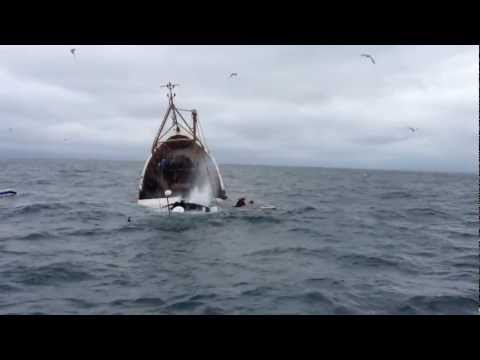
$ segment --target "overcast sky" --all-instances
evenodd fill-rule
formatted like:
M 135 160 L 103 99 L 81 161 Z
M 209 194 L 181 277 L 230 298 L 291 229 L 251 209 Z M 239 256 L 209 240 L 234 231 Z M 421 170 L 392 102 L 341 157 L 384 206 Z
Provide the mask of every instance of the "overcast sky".
M 478 171 L 479 54 L 476 46 L 79 46 L 0 46 L 0 153 L 3 158 L 26 157 L 56 157 L 145 160 L 167 105 L 166 91 L 159 86 L 169 81 L 180 83 L 176 100 L 178 107 L 197 109 L 209 146 L 219 163 L 258 164 L 474 172 Z M 373 65 L 362 53 L 372 54 L 377 61 Z M 77 48 L 76 60 L 70 52 L 72 47 Z M 229 78 L 230 72 L 237 72 L 239 77 Z M 413 134 L 407 126 L 420 128 Z

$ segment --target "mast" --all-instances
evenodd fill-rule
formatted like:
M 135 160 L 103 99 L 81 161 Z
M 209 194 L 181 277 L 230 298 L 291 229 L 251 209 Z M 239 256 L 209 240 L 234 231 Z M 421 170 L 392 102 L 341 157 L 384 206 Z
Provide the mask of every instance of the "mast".
M 162 122 L 158 132 L 153 142 L 151 150 L 152 154 L 154 152 L 157 146 L 158 141 L 161 136 L 166 123 L 171 112 L 172 114 L 173 124 L 172 129 L 175 125 L 179 133 L 179 128 L 176 116 L 176 109 L 173 100 L 176 94 L 173 93 L 173 91 L 176 86 L 181 86 L 178 84 L 172 84 L 170 81 L 168 84 L 160 86 L 162 88 L 168 88 L 170 94 L 166 94 L 169 99 L 169 106 L 165 115 Z
M 159 86 L 162 88 L 168 88 L 169 92 L 170 93 L 166 95 L 169 97 L 169 102 L 170 106 L 174 106 L 173 102 L 173 98 L 175 95 L 176 94 L 172 93 L 173 89 L 177 86 L 180 86 L 180 84 L 173 84 L 170 82 L 165 85 Z
M 180 86 L 179 84 L 173 84 L 170 82 L 165 85 L 160 86 L 163 88 L 167 88 L 168 92 L 167 96 L 169 100 L 169 105 L 159 130 L 153 142 L 151 152 L 153 153 L 158 146 L 160 141 L 171 129 L 175 129 L 178 135 L 182 129 L 193 138 L 192 142 L 198 144 L 201 148 L 205 149 L 203 142 L 201 133 L 199 129 L 198 115 L 196 110 L 178 109 L 174 103 L 174 99 L 177 95 L 173 92 L 175 87 Z M 192 125 L 189 124 L 181 113 L 183 111 L 192 113 Z M 171 114 L 172 125 L 165 130 L 167 120 Z
M 179 86 L 179 84 L 173 84 L 170 82 L 167 84 L 160 87 L 165 87 L 169 90 L 169 94 L 167 95 L 169 99 L 169 108 L 172 112 L 172 116 L 173 124 L 176 128 L 177 132 L 179 132 L 179 128 L 177 118 L 176 116 L 177 110 L 174 104 L 173 100 L 176 95 L 173 91 L 176 86 Z

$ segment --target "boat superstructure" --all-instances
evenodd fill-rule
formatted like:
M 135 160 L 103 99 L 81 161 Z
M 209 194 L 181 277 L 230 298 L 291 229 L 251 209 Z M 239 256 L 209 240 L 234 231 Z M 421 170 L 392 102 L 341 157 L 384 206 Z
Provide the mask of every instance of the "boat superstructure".
M 184 199 L 188 200 L 195 196 L 201 200 L 195 199 L 197 203 L 216 199 L 227 199 L 223 181 L 217 163 L 207 147 L 196 110 L 178 109 L 174 101 L 175 96 L 174 89 L 178 84 L 169 83 L 162 86 L 168 89 L 168 108 L 152 145 L 149 157 L 146 162 L 140 179 L 138 199 L 140 203 L 150 203 L 155 199 L 161 200 L 166 198 L 165 191 L 170 190 L 172 199 Z M 190 122 L 184 117 L 185 112 L 192 116 Z

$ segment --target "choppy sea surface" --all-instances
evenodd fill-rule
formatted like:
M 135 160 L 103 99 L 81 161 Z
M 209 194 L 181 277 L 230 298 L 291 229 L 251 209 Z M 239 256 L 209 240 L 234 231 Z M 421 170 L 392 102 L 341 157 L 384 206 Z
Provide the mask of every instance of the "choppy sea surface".
M 477 314 L 479 293 L 478 175 L 390 171 L 221 165 L 229 200 L 217 214 L 165 216 L 136 204 L 137 180 L 144 164 L 140 162 L 40 160 L 0 161 L 0 188 L 14 188 L 19 192 L 16 197 L 0 198 L 0 314 Z M 277 210 L 232 209 L 232 202 L 243 195 L 259 204 L 275 205 Z

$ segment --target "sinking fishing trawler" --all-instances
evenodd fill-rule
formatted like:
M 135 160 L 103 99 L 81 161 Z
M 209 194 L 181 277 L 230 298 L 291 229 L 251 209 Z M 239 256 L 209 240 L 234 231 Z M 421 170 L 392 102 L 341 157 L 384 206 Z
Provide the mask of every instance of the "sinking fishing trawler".
M 217 163 L 207 147 L 203 133 L 196 110 L 187 110 L 177 108 L 174 102 L 176 95 L 173 91 L 178 84 L 169 83 L 162 86 L 168 89 L 169 105 L 151 149 L 151 153 L 146 162 L 140 179 L 139 188 L 138 203 L 150 207 L 171 209 L 172 204 L 182 205 L 176 206 L 176 210 L 200 209 L 208 211 L 212 203 L 227 199 L 223 181 Z M 191 113 L 191 123 L 189 123 L 181 113 Z

